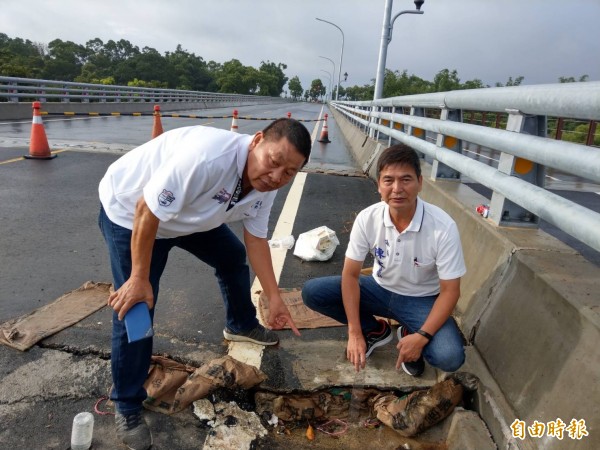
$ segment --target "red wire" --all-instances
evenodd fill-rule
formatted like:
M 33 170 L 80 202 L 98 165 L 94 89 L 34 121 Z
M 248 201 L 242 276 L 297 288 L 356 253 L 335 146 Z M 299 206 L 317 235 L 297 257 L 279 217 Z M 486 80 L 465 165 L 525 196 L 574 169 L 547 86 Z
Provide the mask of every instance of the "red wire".
M 98 409 L 99 406 L 102 401 L 108 400 L 108 397 L 106 396 L 102 396 L 102 397 L 98 399 L 94 406 L 94 410 L 96 414 L 101 415 L 115 415 L 115 413 L 107 411 L 102 411 Z

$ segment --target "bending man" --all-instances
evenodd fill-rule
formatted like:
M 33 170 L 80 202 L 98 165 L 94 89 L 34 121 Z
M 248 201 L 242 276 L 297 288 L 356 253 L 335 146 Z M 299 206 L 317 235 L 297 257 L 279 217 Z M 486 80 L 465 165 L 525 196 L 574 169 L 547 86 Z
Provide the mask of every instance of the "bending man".
M 278 344 L 277 334 L 259 325 L 251 298 L 248 258 L 270 302 L 268 325 L 274 329 L 282 329 L 287 323 L 298 336 L 298 331 L 280 296 L 267 243 L 268 221 L 276 190 L 288 183 L 309 159 L 311 146 L 310 135 L 303 125 L 292 119 L 279 119 L 252 136 L 202 126 L 184 127 L 167 132 L 127 153 L 110 166 L 99 186 L 101 205 L 99 224 L 108 247 L 114 281 L 115 292 L 109 297 L 109 304 L 114 310 L 111 364 L 114 383 L 111 398 L 115 403 L 117 435 L 132 450 L 148 449 L 152 444 L 151 433 L 141 414 L 146 394 L 143 385 L 147 376 L 152 352 L 152 338 L 129 344 L 123 318 L 135 303 L 146 302 L 153 317 L 161 277 L 171 248 L 180 247 L 214 268 L 225 304 L 224 338 L 235 341 L 248 341 L 264 345 Z M 245 247 L 225 223 L 243 220 Z

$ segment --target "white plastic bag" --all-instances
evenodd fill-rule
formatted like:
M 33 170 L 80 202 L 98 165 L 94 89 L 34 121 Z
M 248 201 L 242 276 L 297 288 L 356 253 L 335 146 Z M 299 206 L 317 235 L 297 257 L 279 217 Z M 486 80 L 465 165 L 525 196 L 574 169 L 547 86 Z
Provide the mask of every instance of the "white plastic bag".
M 334 231 L 325 226 L 322 226 L 300 234 L 296 242 L 293 254 L 306 261 L 325 261 L 330 259 L 339 243 L 339 241 Z

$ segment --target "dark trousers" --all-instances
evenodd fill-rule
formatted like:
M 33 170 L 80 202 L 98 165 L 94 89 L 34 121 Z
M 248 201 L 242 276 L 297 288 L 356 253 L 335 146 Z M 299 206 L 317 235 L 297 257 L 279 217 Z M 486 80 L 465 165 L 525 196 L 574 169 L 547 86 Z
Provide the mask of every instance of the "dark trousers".
M 226 316 L 226 327 L 234 332 L 247 331 L 257 326 L 256 310 L 250 297 L 250 280 L 245 247 L 227 225 L 223 224 L 215 229 L 175 238 L 155 240 L 153 249 L 150 272 L 150 281 L 153 288 L 155 308 L 158 300 L 159 282 L 167 262 L 169 251 L 175 246 L 187 251 L 214 268 L 225 306 Z M 152 338 L 145 339 L 129 344 L 124 321 L 118 320 L 117 314 L 113 312 L 113 326 L 111 364 L 113 380 L 113 389 L 110 397 L 115 403 L 118 411 L 125 415 L 139 411 L 146 396 L 143 386 L 148 374 L 152 352 Z M 108 248 L 115 290 L 119 289 L 127 280 L 131 273 L 131 239 L 132 231 L 115 224 L 108 218 L 102 207 L 99 216 L 99 225 Z M 153 320 L 154 309 L 149 312 Z

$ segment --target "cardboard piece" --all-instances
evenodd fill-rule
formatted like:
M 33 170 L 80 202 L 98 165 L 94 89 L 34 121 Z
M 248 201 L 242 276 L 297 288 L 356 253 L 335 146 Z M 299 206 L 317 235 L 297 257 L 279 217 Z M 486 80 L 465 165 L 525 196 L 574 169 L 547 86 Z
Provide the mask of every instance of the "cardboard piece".
M 288 309 L 297 328 L 302 329 L 306 329 L 326 327 L 330 327 L 345 326 L 345 325 L 337 321 L 312 310 L 304 305 L 301 294 L 301 289 L 293 288 L 288 289 L 284 288 L 280 288 L 280 293 L 283 301 Z M 258 310 L 260 323 L 267 327 L 267 320 L 269 313 L 269 302 L 264 292 L 261 292 L 258 302 Z M 286 330 L 290 327 L 286 325 Z
M 78 288 L 65 294 L 52 302 L 31 312 L 6 322 L 0 325 L 0 343 L 24 351 L 28 349 L 43 339 L 64 329 L 78 322 L 107 305 L 108 297 L 113 286 L 109 283 L 99 283 L 88 281 Z

